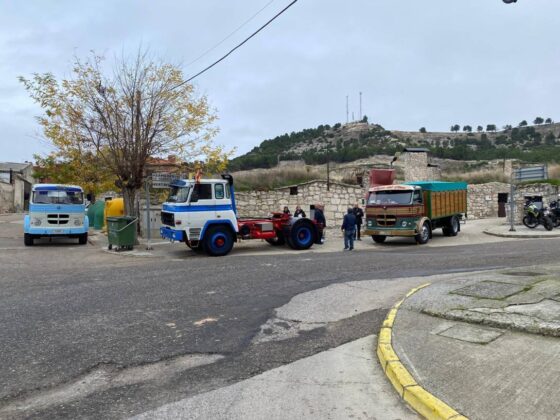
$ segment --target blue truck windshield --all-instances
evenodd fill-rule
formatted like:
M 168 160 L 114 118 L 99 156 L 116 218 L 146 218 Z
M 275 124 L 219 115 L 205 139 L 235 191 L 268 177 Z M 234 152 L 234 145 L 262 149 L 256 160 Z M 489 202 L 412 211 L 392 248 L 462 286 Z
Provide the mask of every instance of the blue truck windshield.
M 169 202 L 181 203 L 185 203 L 187 201 L 191 187 L 190 186 L 184 187 L 176 186 L 172 186 L 170 189 L 169 196 L 167 200 Z
M 38 191 L 33 191 L 33 204 L 60 204 L 77 205 L 81 205 L 84 203 L 83 196 L 83 192 L 76 191 L 54 190 L 49 190 L 47 191 L 42 190 Z

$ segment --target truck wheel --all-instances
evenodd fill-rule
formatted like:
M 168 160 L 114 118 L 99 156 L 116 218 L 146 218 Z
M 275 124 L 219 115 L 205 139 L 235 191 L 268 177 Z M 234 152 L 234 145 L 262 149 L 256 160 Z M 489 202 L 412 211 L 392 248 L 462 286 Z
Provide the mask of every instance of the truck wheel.
M 420 233 L 415 236 L 415 239 L 418 244 L 425 244 L 429 241 L 430 237 L 430 228 L 428 222 L 424 222 L 421 229 Z
M 267 242 L 273 246 L 281 246 L 285 244 L 286 242 L 286 240 L 283 233 L 282 232 L 277 230 L 276 233 L 276 237 L 274 238 L 266 239 L 266 243 Z
M 87 231 L 86 233 L 80 235 L 78 239 L 79 244 L 82 245 L 87 244 L 88 235 Z
M 452 216 L 449 220 L 448 225 L 443 227 L 443 232 L 445 236 L 453 236 L 451 237 L 457 236 L 457 235 L 460 230 L 460 226 L 458 218 L 456 216 Z
M 386 236 L 384 235 L 372 235 L 372 238 L 375 243 L 384 243 L 386 239 Z
M 24 242 L 25 246 L 33 246 L 34 242 L 34 239 L 32 235 L 30 234 L 25 233 L 24 236 Z
M 311 221 L 303 219 L 304 220 L 298 220 L 292 227 L 289 233 L 288 243 L 293 249 L 298 250 L 303 250 L 308 249 L 312 246 L 315 241 L 315 230 L 314 226 Z
M 223 226 L 215 226 L 209 228 L 205 234 L 203 241 L 204 241 L 204 249 L 208 255 L 213 256 L 224 256 L 228 254 L 231 250 L 233 246 L 233 238 L 231 232 L 227 227 Z

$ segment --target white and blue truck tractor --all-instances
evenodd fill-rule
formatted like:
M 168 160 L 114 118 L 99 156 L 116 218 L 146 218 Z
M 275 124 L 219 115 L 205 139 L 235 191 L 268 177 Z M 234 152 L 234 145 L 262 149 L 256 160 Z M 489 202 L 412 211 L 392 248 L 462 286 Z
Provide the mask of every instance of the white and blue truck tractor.
M 278 212 L 269 217 L 239 219 L 237 215 L 232 175 L 224 174 L 221 179 L 187 180 L 175 180 L 170 185 L 170 193 L 167 201 L 163 205 L 161 216 L 162 227 L 160 229 L 161 237 L 172 241 L 183 242 L 191 249 L 203 251 L 212 256 L 224 256 L 230 252 L 235 241 L 252 239 L 263 239 L 273 246 L 287 244 L 292 248 L 298 250 L 308 249 L 315 243 L 320 243 L 324 226 L 310 219 L 294 217 Z
M 32 188 L 29 207 L 29 212 L 24 219 L 24 245 L 29 246 L 34 245 L 34 240 L 43 237 L 63 237 L 78 238 L 79 244 L 86 244 L 88 239 L 89 221 L 86 213 L 83 188 L 73 185 L 51 184 L 35 184 Z

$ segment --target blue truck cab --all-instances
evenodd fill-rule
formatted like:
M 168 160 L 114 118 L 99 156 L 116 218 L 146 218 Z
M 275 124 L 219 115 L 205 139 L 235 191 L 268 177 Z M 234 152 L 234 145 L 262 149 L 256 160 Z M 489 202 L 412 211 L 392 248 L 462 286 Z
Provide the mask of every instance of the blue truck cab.
M 33 245 L 35 239 L 43 237 L 63 237 L 78 238 L 79 244 L 87 244 L 89 220 L 86 214 L 83 189 L 74 185 L 50 184 L 35 184 L 32 189 L 29 207 L 29 212 L 24 219 L 24 242 L 27 247 Z

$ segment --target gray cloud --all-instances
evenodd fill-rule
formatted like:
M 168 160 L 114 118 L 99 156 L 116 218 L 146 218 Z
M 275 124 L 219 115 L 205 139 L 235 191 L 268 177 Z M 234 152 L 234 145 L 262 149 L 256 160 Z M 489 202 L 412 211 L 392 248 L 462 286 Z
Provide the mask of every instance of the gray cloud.
M 358 113 L 358 92 L 363 91 L 363 111 L 373 120 L 390 129 L 418 129 L 421 125 L 433 130 L 447 130 L 452 123 L 477 125 L 514 123 L 540 115 L 557 117 L 559 82 L 557 72 L 560 62 L 559 29 L 560 3 L 556 0 L 520 0 L 514 5 L 504 5 L 501 0 L 356 0 L 343 2 L 338 0 L 301 0 L 284 15 L 224 62 L 195 81 L 199 91 L 206 94 L 218 110 L 220 131 L 216 142 L 238 146 L 239 152 L 247 151 L 264 139 L 295 130 L 345 120 L 345 97 L 349 93 L 353 112 Z M 39 1 L 13 2 L 0 0 L 0 115 L 2 160 L 29 160 L 33 152 L 46 150 L 44 145 L 30 140 L 38 129 L 33 117 L 39 112 L 16 81 L 17 75 L 51 71 L 60 76 L 68 74 L 73 54 L 86 55 L 92 49 L 110 56 L 136 49 L 140 43 L 149 46 L 154 53 L 175 63 L 188 63 L 219 41 L 265 4 L 268 0 L 184 2 L 167 0 L 157 2 L 127 0 L 116 2 Z M 242 39 L 286 4 L 288 0 L 275 0 L 267 10 L 217 49 L 185 70 L 189 76 L 207 65 Z

